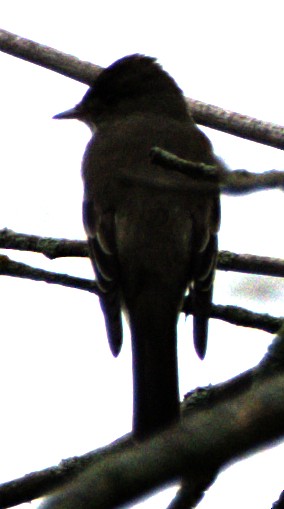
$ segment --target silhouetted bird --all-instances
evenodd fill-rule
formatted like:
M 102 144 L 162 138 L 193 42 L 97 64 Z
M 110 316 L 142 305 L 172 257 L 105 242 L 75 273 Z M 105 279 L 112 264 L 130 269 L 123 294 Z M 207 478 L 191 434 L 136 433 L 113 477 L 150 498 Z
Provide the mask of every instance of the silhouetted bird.
M 141 439 L 172 423 L 179 415 L 179 405 L 177 363 L 177 322 L 185 294 L 190 289 L 195 308 L 194 327 L 194 344 L 199 357 L 203 358 L 206 350 L 208 315 L 212 297 L 212 288 L 217 250 L 217 234 L 220 218 L 219 192 L 209 189 L 202 192 L 193 178 L 151 163 L 150 149 L 156 145 L 190 161 L 221 165 L 213 153 L 209 140 L 194 124 L 181 91 L 173 80 L 152 58 L 140 55 L 131 55 L 117 61 L 101 73 L 78 105 L 54 118 L 75 118 L 84 122 L 91 128 L 94 134 L 86 149 L 82 167 L 84 186 L 83 221 L 88 238 L 91 258 L 101 293 L 100 302 L 104 315 L 109 343 L 113 354 L 118 355 L 122 342 L 121 309 L 125 311 L 130 326 L 132 341 L 134 400 L 133 430 L 136 437 Z M 192 184 L 192 191 L 178 191 L 172 186 L 173 182 Z M 156 176 L 161 176 L 168 185 L 163 188 L 155 184 Z

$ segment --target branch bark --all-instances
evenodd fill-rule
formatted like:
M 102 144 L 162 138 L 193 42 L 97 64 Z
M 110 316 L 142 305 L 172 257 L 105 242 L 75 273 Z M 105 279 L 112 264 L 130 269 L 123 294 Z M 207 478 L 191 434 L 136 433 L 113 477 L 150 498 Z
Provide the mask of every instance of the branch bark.
M 86 241 L 81 241 L 38 236 L 36 235 L 19 233 L 7 228 L 0 230 L 0 248 L 10 249 L 22 251 L 26 251 L 40 253 L 52 260 L 61 257 L 88 257 L 89 255 L 88 246 Z M 284 262 L 283 267 L 284 269 Z
M 50 259 L 55 259 L 59 257 L 89 257 L 87 242 L 74 240 L 43 237 L 15 232 L 13 230 L 5 228 L 0 231 L 0 248 L 11 249 L 23 251 L 30 251 L 43 254 Z M 239 272 L 278 277 L 284 277 L 284 260 L 280 259 L 247 254 L 238 254 L 227 251 L 220 251 L 218 256 L 217 267 L 219 270 Z
M 237 306 L 225 305 L 217 305 L 211 304 L 210 317 L 221 320 L 234 325 L 239 326 L 253 328 L 265 331 L 266 332 L 275 334 L 279 330 L 283 322 L 283 317 L 274 317 L 268 314 L 256 313 Z M 182 311 L 187 315 L 193 315 L 193 307 L 191 304 L 190 294 L 185 300 Z
M 59 51 L 45 45 L 40 44 L 7 31 L 0 29 L 0 50 L 6 53 L 19 58 L 53 71 L 80 82 L 90 85 L 102 70 L 102 68 L 89 62 L 85 62 L 71 55 Z
M 54 284 L 59 284 L 68 287 L 87 291 L 99 295 L 99 290 L 95 281 L 72 276 L 64 274 L 56 273 L 33 267 L 23 263 L 11 260 L 6 256 L 0 255 L 0 274 L 8 276 L 15 277 Z
M 59 273 L 56 273 L 33 267 L 23 263 L 11 260 L 6 256 L 0 255 L 0 274 L 3 275 L 44 282 L 51 284 L 58 284 L 67 287 L 87 291 L 99 295 L 100 291 L 95 281 L 81 278 Z M 232 324 L 247 327 L 256 328 L 271 333 L 276 333 L 282 324 L 283 320 L 282 317 L 276 317 L 266 314 L 255 313 L 243 308 L 233 306 L 211 305 L 210 317 L 223 320 Z M 183 311 L 186 315 L 193 314 L 193 308 L 191 302 L 190 295 L 185 300 Z
M 70 486 L 50 499 L 44 506 L 45 509 L 71 509 L 79 507 L 83 509 L 116 507 L 151 492 L 158 487 L 179 480 L 184 477 L 194 480 L 198 476 L 198 483 L 203 475 L 207 478 L 233 462 L 259 450 L 284 436 L 284 407 L 283 403 L 284 375 L 282 370 L 260 369 L 257 374 L 253 372 L 245 388 L 240 382 L 230 392 L 230 396 L 213 399 L 205 408 L 193 411 L 190 415 L 182 420 L 180 424 L 143 444 L 134 446 L 123 455 L 115 455 L 103 464 L 92 466 L 74 480 Z M 283 344 L 279 355 L 283 357 Z
M 174 171 L 191 178 L 188 184 L 189 192 L 193 184 L 202 192 L 202 190 L 217 189 L 223 194 L 236 195 L 241 195 L 264 190 L 281 188 L 280 189 L 284 190 L 284 171 L 275 170 L 271 170 L 261 173 L 250 172 L 244 169 L 228 170 L 224 167 L 219 167 L 216 165 L 210 165 L 190 161 L 182 159 L 167 151 L 158 147 L 153 147 L 151 153 L 153 162 L 158 164 L 164 168 L 171 170 L 171 179 L 168 173 L 169 184 L 173 190 L 176 185 Z M 159 181 L 149 183 L 154 187 L 162 187 L 163 183 L 161 178 L 161 185 Z M 138 180 L 133 176 L 128 176 L 129 180 L 133 179 L 133 181 Z M 186 186 L 187 182 L 181 184 L 186 192 Z M 147 181 L 145 178 L 145 186 Z
M 159 487 L 187 478 L 191 480 L 192 486 L 202 478 L 213 479 L 218 472 L 233 462 L 268 446 L 284 437 L 284 407 L 283 402 L 284 380 L 284 334 L 282 329 L 274 341 L 265 357 L 259 365 L 226 383 L 204 391 L 201 397 L 189 397 L 183 405 L 183 416 L 179 424 L 140 444 L 135 444 L 129 439 L 119 445 L 123 448 L 119 450 L 117 443 L 103 456 L 93 457 L 87 467 L 82 465 L 82 459 L 75 459 L 73 465 L 70 460 L 63 479 L 62 467 L 32 475 L 37 476 L 36 481 L 30 475 L 28 487 L 25 478 L 3 485 L 0 489 L 0 505 L 3 509 L 27 501 L 44 494 L 47 490 L 61 485 L 63 489 L 47 500 L 43 509 L 70 509 L 113 508 L 134 500 L 153 491 Z M 40 484 L 37 479 L 41 473 Z M 66 485 L 67 479 L 73 481 Z

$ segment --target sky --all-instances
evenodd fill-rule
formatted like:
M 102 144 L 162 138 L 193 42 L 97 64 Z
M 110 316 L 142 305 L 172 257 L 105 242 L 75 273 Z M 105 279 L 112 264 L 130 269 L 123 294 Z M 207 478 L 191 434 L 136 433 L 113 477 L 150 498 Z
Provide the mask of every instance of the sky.
M 0 483 L 55 464 L 62 459 L 84 453 L 111 442 L 131 430 L 132 396 L 130 337 L 126 326 L 124 346 L 118 360 L 111 357 L 106 338 L 103 319 L 96 296 L 78 290 L 2 276 L 0 367 L 0 385 L 3 389 L 0 443 Z M 283 96 L 283 1 L 258 2 L 250 1 L 229 2 L 217 0 L 163 2 L 147 1 L 71 1 L 1 0 L 1 28 L 105 67 L 122 56 L 138 52 L 154 56 L 174 78 L 187 96 L 231 110 L 284 125 Z M 85 239 L 81 217 L 82 185 L 80 173 L 81 158 L 91 133 L 80 122 L 55 122 L 51 116 L 78 103 L 87 86 L 0 52 L 1 84 L 0 219 L 0 228 L 7 227 L 20 232 L 63 238 Z M 226 380 L 258 363 L 272 339 L 272 335 L 211 320 L 208 352 L 204 362 L 198 361 L 192 345 L 191 319 L 182 316 L 179 325 L 180 396 L 196 387 Z M 283 194 L 278 190 L 242 197 L 222 197 L 222 223 L 219 239 L 220 249 L 284 258 L 284 246 L 279 227 L 284 210 Z M 262 509 L 269 509 L 283 487 L 283 444 L 235 464 L 222 473 L 199 505 L 200 509 L 253 506 Z M 214 303 L 238 305 L 281 317 L 284 283 L 278 279 L 217 272 Z M 252 171 L 283 169 L 283 152 L 202 127 L 211 140 L 217 153 L 231 169 L 245 168 Z M 48 260 L 37 254 L 1 251 L 14 259 L 45 269 L 91 278 L 93 274 L 88 260 L 76 259 Z M 175 490 L 170 489 L 140 505 L 144 508 L 166 507 Z M 40 501 L 34 501 L 32 507 L 38 507 Z

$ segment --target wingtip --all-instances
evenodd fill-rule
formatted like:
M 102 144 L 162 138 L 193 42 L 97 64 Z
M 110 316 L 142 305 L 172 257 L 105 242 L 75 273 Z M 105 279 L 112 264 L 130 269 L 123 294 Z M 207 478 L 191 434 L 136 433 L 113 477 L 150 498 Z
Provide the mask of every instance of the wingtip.
M 108 337 L 108 340 L 110 348 L 112 354 L 115 358 L 118 357 L 122 347 L 122 337 L 117 338 L 112 337 Z
M 193 322 L 193 330 L 194 344 L 196 352 L 198 356 L 201 360 L 203 360 L 206 354 L 207 347 L 208 325 L 208 320 L 207 316 L 206 318 L 199 316 L 195 316 Z
M 118 356 L 120 352 L 122 347 L 123 337 L 121 317 L 120 313 L 119 315 L 113 322 L 110 318 L 109 320 L 110 317 L 105 314 L 105 320 L 107 335 L 108 340 L 111 352 L 114 357 Z

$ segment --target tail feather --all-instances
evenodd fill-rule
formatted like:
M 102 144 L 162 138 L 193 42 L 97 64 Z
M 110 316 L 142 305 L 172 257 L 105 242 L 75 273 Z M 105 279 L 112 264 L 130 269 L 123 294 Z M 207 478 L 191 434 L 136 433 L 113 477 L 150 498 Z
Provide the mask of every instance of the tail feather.
M 131 319 L 130 325 L 132 337 L 132 352 L 133 362 L 134 392 L 133 428 L 134 434 L 138 439 L 142 439 L 156 432 L 175 421 L 179 415 L 179 407 L 177 361 L 176 330 L 177 313 L 174 312 L 175 306 L 165 304 L 165 296 L 157 299 L 156 290 L 153 295 L 148 291 L 137 300 L 135 310 L 130 313 Z

